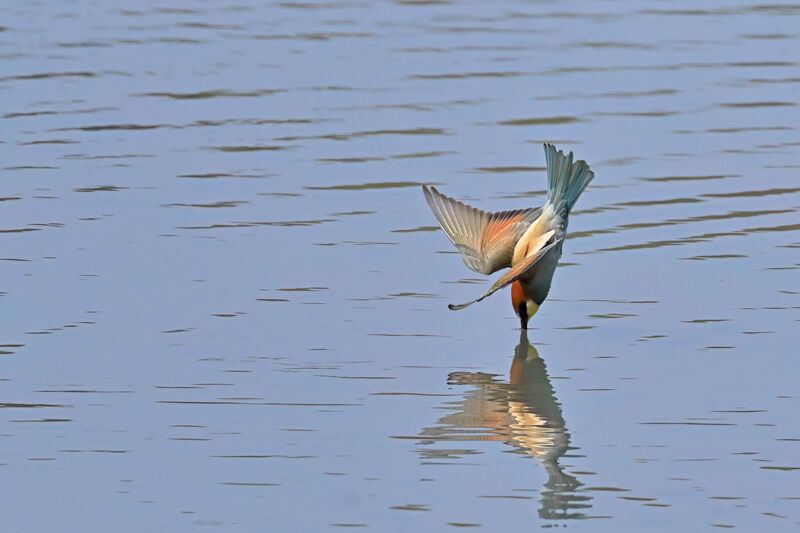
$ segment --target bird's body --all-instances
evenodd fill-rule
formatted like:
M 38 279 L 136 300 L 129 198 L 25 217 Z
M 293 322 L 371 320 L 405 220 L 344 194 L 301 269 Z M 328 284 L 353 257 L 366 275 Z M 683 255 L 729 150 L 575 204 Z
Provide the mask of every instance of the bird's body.
M 461 253 L 468 267 L 482 274 L 489 274 L 506 267 L 511 268 L 480 297 L 466 304 L 450 305 L 451 309 L 461 309 L 485 298 L 507 285 L 512 284 L 512 305 L 521 322 L 522 329 L 527 329 L 527 323 L 548 295 L 555 269 L 561 256 L 563 241 L 566 236 L 569 213 L 578 197 L 595 175 L 584 161 L 573 162 L 572 152 L 566 156 L 552 145 L 544 144 L 547 163 L 548 191 L 546 203 L 543 207 L 493 213 L 482 211 L 439 193 L 435 187 L 422 186 L 429 205 L 445 233 Z

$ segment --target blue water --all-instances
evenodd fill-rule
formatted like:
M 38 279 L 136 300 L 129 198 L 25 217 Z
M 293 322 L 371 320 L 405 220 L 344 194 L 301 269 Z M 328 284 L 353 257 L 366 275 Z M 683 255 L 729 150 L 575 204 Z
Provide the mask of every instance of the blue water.
M 0 20 L 0 486 L 3 526 L 10 531 L 162 530 L 315 531 L 346 526 L 388 531 L 565 527 L 599 531 L 794 530 L 800 522 L 798 339 L 800 223 L 798 64 L 800 6 L 790 3 L 559 2 L 337 2 L 128 4 L 12 3 Z M 506 290 L 461 312 L 446 307 L 479 296 L 491 282 L 466 268 L 428 210 L 419 184 L 434 184 L 446 194 L 490 211 L 542 205 L 546 186 L 542 142 L 552 142 L 590 163 L 597 176 L 578 202 L 551 293 L 523 339 Z

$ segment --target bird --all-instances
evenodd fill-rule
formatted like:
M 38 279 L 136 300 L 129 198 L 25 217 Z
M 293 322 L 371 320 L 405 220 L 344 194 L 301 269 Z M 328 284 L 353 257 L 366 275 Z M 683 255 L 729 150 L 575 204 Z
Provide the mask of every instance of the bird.
M 486 275 L 505 268 L 510 268 L 481 296 L 467 303 L 447 306 L 452 310 L 459 310 L 488 297 L 511 284 L 511 299 L 515 314 L 519 317 L 521 330 L 527 330 L 529 319 L 535 315 L 548 295 L 556 267 L 561 256 L 563 243 L 567 233 L 568 217 L 578 198 L 594 177 L 594 173 L 584 160 L 573 161 L 573 152 L 566 155 L 552 144 L 544 143 L 546 160 L 548 191 L 544 205 L 540 207 L 496 212 L 483 211 L 440 193 L 434 186 L 423 185 L 422 189 L 428 204 L 444 232 L 461 254 L 465 264 L 474 271 Z

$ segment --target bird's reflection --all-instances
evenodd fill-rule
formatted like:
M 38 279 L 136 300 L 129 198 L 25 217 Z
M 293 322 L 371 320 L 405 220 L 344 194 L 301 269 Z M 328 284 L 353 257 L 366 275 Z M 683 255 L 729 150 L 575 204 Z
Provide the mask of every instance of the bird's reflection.
M 528 342 L 527 332 L 523 329 L 511 368 L 508 382 L 501 381 L 493 374 L 465 372 L 450 373 L 448 384 L 473 386 L 460 401 L 447 404 L 445 408 L 456 412 L 440 419 L 438 426 L 424 429 L 420 435 L 426 438 L 428 444 L 438 441 L 503 441 L 514 447 L 514 452 L 530 455 L 537 459 L 547 472 L 548 478 L 541 492 L 539 516 L 545 519 L 560 519 L 581 518 L 586 515 L 581 511 L 591 507 L 590 496 L 575 491 L 583 484 L 575 477 L 565 472 L 559 462 L 570 449 L 570 436 L 566 429 L 561 407 L 556 398 L 544 362 L 539 356 L 537 349 Z M 443 450 L 427 449 L 422 452 L 426 457 L 452 457 L 474 452 L 466 450 Z

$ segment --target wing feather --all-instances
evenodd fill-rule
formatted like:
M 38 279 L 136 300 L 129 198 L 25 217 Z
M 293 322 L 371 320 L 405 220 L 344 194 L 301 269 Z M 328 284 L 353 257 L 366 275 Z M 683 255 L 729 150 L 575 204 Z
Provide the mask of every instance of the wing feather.
M 563 237 L 558 239 L 528 256 L 524 260 L 500 277 L 486 292 L 476 299 L 463 304 L 449 304 L 448 307 L 452 310 L 458 310 L 463 309 L 490 296 L 501 289 L 524 276 L 548 251 L 562 241 Z M 554 232 L 551 230 L 549 234 L 551 237 Z
M 467 266 L 478 273 L 489 274 L 503 268 L 510 267 L 515 245 L 526 230 L 538 217 L 542 208 L 534 208 L 491 213 L 467 205 L 441 193 L 434 187 L 423 186 L 423 192 L 432 211 L 445 233 L 462 255 Z

